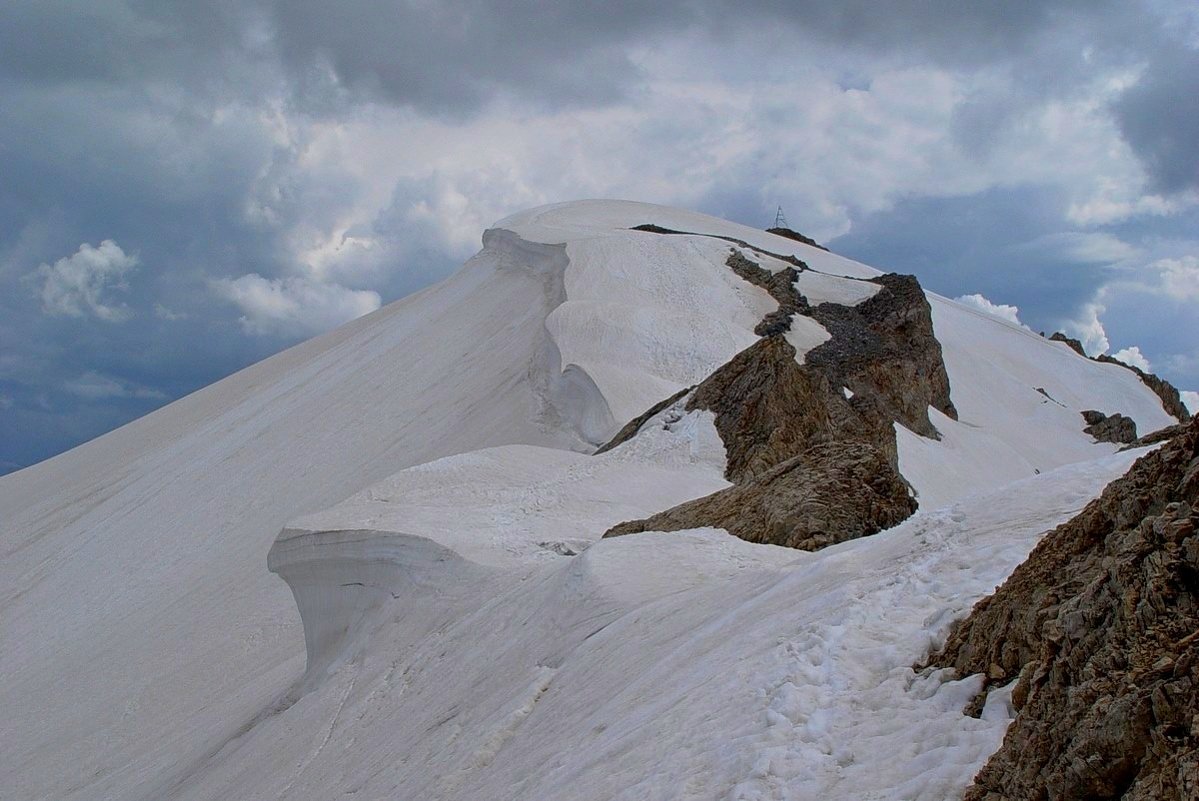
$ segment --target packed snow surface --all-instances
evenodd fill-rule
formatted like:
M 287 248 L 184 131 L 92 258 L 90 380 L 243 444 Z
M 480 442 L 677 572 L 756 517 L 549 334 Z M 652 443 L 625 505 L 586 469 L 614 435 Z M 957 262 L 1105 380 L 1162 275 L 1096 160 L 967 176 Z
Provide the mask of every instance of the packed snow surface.
M 932 413 L 940 441 L 898 430 L 901 469 L 919 493 L 921 513 L 893 531 L 810 555 L 742 542 L 716 530 L 599 539 L 606 527 L 723 488 L 723 447 L 708 414 L 666 408 L 633 440 L 599 457 L 587 455 L 636 414 L 702 379 L 754 341 L 753 327 L 776 303 L 724 265 L 736 238 L 767 269 L 782 268 L 769 254 L 796 254 L 813 268 L 796 283 L 815 301 L 857 304 L 869 296 L 876 270 L 812 247 L 702 215 L 633 202 L 585 201 L 522 212 L 485 233 L 483 250 L 447 281 L 258 364 L 93 442 L 0 481 L 0 799 L 279 798 L 955 798 L 1000 739 L 1008 715 L 997 700 L 979 721 L 960 714 L 977 681 L 911 671 L 956 616 L 1005 577 L 1045 530 L 1067 517 L 1131 462 L 1082 433 L 1081 409 L 1127 413 L 1144 433 L 1172 421 L 1131 370 L 1082 359 L 1066 347 L 930 294 L 959 421 Z M 828 332 L 798 320 L 792 333 L 801 356 Z M 647 222 L 691 235 L 628 231 Z

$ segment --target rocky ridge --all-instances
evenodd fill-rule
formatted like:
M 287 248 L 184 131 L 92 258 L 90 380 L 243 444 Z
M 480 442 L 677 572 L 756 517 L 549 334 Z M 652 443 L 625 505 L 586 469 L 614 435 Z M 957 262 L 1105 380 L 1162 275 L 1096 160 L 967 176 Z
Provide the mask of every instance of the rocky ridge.
M 956 417 L 939 343 L 933 335 L 930 309 L 915 277 L 890 274 L 870 280 L 882 289 L 854 307 L 825 303 L 813 307 L 796 287 L 797 272 L 810 268 L 798 259 L 776 273 L 766 269 L 735 248 L 726 264 L 744 279 L 766 290 L 779 305 L 754 329 L 762 338 L 699 384 L 685 401 L 685 411 L 711 410 L 727 453 L 726 476 L 735 486 L 640 520 L 627 521 L 610 529 L 604 536 L 716 526 L 744 539 L 812 550 L 896 525 L 915 511 L 917 504 L 898 469 L 894 422 L 929 437 L 939 436 L 927 415 L 928 405 Z M 814 318 L 832 337 L 806 354 L 803 365 L 785 336 L 796 313 Z M 628 439 L 654 414 L 679 396 L 660 403 L 620 433 L 616 440 Z
M 773 227 L 765 230 L 769 233 L 795 240 L 800 242 L 822 250 L 828 251 L 828 248 L 820 244 L 813 239 L 789 228 L 783 227 Z
M 1185 801 L 1199 796 L 1199 423 L 1193 420 L 1175 439 L 1141 459 L 1074 518 L 1047 535 L 1028 558 L 994 594 L 979 603 L 932 662 L 963 675 L 983 673 L 989 688 L 1015 681 L 1011 699 L 1018 713 L 1000 749 L 989 761 L 965 796 L 966 801 L 1125 799 L 1140 801 Z
M 1190 413 L 1182 402 L 1179 391 L 1169 382 L 1153 374 L 1114 358 L 1107 354 L 1101 354 L 1095 357 L 1088 356 L 1079 340 L 1069 337 L 1061 332 L 1055 332 L 1048 339 L 1064 343 L 1080 355 L 1098 362 L 1113 364 L 1132 371 L 1159 397 L 1166 412 L 1182 423 L 1188 422 L 1191 417 Z

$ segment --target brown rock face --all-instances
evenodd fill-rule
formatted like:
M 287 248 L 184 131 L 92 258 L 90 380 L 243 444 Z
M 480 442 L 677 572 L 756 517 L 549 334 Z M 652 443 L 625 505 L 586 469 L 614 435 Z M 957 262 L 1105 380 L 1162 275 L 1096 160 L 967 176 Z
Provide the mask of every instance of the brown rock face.
M 1084 432 L 1090 434 L 1096 441 L 1123 444 L 1128 444 L 1137 440 L 1137 430 L 1135 421 L 1130 418 L 1118 413 L 1109 416 L 1096 410 L 1086 410 L 1081 413 L 1088 425 L 1084 428 Z
M 878 293 L 854 307 L 825 303 L 812 309 L 810 315 L 832 334 L 832 338 L 806 354 L 806 363 L 821 371 L 833 381 L 876 403 L 881 414 L 924 436 L 940 438 L 928 417 L 927 408 L 932 406 L 953 419 L 958 417 L 950 397 L 950 388 L 940 344 L 934 336 L 930 306 L 915 276 L 887 274 L 871 280 L 883 287 Z
M 1080 340 L 1066 336 L 1063 332 L 1055 332 L 1048 338 L 1052 341 L 1059 341 L 1064 343 L 1081 356 L 1088 358 L 1082 345 Z
M 700 384 L 688 402 L 687 411 L 699 409 L 715 412 L 715 425 L 727 450 L 726 478 L 737 483 L 753 478 L 817 445 L 833 442 L 863 442 L 875 446 L 893 463 L 897 457 L 893 432 L 888 421 L 879 415 L 874 405 L 861 401 L 856 406 L 821 371 L 797 364 L 795 349 L 781 336 L 763 338 L 742 352 Z
M 1178 437 L 1139 461 L 1072 520 L 1050 533 L 996 593 L 978 604 L 933 662 L 955 667 L 960 674 L 986 673 L 989 682 L 1004 683 L 1018 677 L 1012 698 L 1019 711 L 1001 747 L 975 779 L 966 801 L 1082 801 L 1086 799 L 1128 799 L 1138 801 L 1191 801 L 1199 797 L 1199 423 L 1192 421 Z
M 720 527 L 743 539 L 811 550 L 873 533 L 901 522 L 913 513 L 917 505 L 896 466 L 896 446 L 892 424 L 869 399 L 849 399 L 821 371 L 797 363 L 794 349 L 781 335 L 760 339 L 699 385 L 688 402 L 687 409 L 707 409 L 716 413 L 715 425 L 726 447 L 728 463 L 726 475 L 736 486 L 678 506 L 647 519 L 626 522 L 611 528 L 605 537 L 644 531 L 669 531 L 708 526 Z
M 894 421 L 927 436 L 939 436 L 926 411 L 929 404 L 956 418 L 939 344 L 933 335 L 931 309 L 914 276 L 885 275 L 873 280 L 882 289 L 854 308 L 828 303 L 813 308 L 794 285 L 799 271 L 809 269 L 803 262 L 791 259 L 792 266 L 773 273 L 734 249 L 725 262 L 738 276 L 766 290 L 779 304 L 754 329 L 762 337 L 694 388 L 685 409 L 712 411 L 727 454 L 726 476 L 735 486 L 644 519 L 615 525 L 605 536 L 712 526 L 721 527 L 746 540 L 811 549 L 874 533 L 903 521 L 917 509 L 898 467 Z M 832 338 L 808 353 L 802 366 L 784 336 L 795 313 L 813 317 L 828 330 Z M 625 426 L 612 443 L 630 439 L 651 416 L 679 398 L 675 395 Z M 678 233 L 643 225 L 639 229 L 656 233 Z M 853 390 L 848 400 L 842 387 Z
M 766 290 L 778 304 L 778 308 L 765 316 L 753 330 L 759 336 L 770 336 L 790 330 L 792 315 L 796 313 L 807 313 L 809 309 L 808 301 L 795 289 L 794 283 L 800 273 L 793 267 L 788 267 L 776 273 L 772 273 L 746 257 L 734 249 L 725 263 L 741 278 Z
M 861 442 L 829 442 L 812 448 L 740 484 L 642 520 L 619 524 L 604 535 L 613 536 L 644 531 L 673 531 L 705 525 L 723 528 L 742 539 L 813 551 L 849 539 L 869 535 L 902 522 L 916 510 L 916 501 L 909 496 L 906 484 L 888 459 L 876 448 Z
M 1107 363 L 1115 364 L 1130 370 L 1137 374 L 1145 385 L 1158 395 L 1166 412 L 1183 423 L 1189 422 L 1191 415 L 1182 402 L 1179 391 L 1167 381 L 1155 375 L 1144 371 L 1134 366 L 1124 363 L 1105 354 L 1101 354 L 1094 360 Z
M 828 251 L 828 248 L 820 244 L 814 240 L 800 233 L 788 228 L 778 227 L 766 228 L 766 232 L 794 240 L 823 250 Z
M 1180 423 L 1174 425 L 1165 427 L 1141 436 L 1121 449 L 1122 451 L 1154 444 L 1171 440 L 1185 431 L 1187 424 Z

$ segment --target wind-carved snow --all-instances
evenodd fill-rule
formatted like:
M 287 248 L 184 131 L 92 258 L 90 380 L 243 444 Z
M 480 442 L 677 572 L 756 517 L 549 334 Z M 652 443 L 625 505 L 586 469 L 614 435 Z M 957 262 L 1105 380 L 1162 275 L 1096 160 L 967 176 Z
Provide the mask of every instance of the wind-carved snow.
M 458 594 L 460 585 L 485 583 L 499 572 L 559 561 L 563 555 L 581 552 L 613 524 L 725 488 L 723 448 L 709 412 L 682 413 L 677 403 L 649 420 L 641 436 L 605 454 L 593 456 L 518 444 L 448 457 L 403 471 L 327 510 L 295 520 L 282 533 L 269 553 L 268 565 L 291 585 L 304 623 L 308 666 L 303 688 L 311 688 L 355 655 L 381 606 L 390 599 L 421 593 Z
M 1034 335 L 930 294 L 959 423 L 930 410 L 940 442 L 898 431 L 900 469 L 920 494 L 921 513 L 894 530 L 809 555 L 744 542 L 717 530 L 632 535 L 591 544 L 614 521 L 638 517 L 723 487 L 723 448 L 706 415 L 665 408 L 635 438 L 596 458 L 585 454 L 635 416 L 709 374 L 754 340 L 753 327 L 776 302 L 726 267 L 730 236 L 769 253 L 797 256 L 821 274 L 800 275 L 800 292 L 835 303 L 860 303 L 877 271 L 814 247 L 701 215 L 632 202 L 590 201 L 526 211 L 486 232 L 483 251 L 449 280 L 283 353 L 44 464 L 0 478 L 0 704 L 7 724 L 0 729 L 0 798 L 367 798 L 954 798 L 1002 735 L 1002 708 L 975 720 L 960 713 L 972 683 L 909 670 L 954 619 L 1003 578 L 1045 530 L 1067 516 L 1130 462 L 1082 432 L 1081 409 L 1129 414 L 1144 432 L 1168 423 L 1159 401 L 1129 370 L 1083 359 Z M 293 599 L 262 558 L 285 527 L 272 563 L 301 587 Z M 645 223 L 696 234 L 669 237 L 627 230 Z M 794 336 L 806 346 L 822 333 L 798 328 Z M 308 676 L 302 624 L 312 631 Z
M 1131 463 L 1136 454 L 1119 455 L 1039 476 L 942 510 L 922 512 L 891 531 L 812 554 L 749 544 L 715 530 L 639 535 L 597 542 L 577 557 L 542 560 L 511 571 L 509 580 L 482 582 L 475 600 L 457 599 L 440 609 L 427 587 L 412 587 L 384 604 L 369 645 L 317 689 L 209 764 L 203 779 L 184 788 L 179 798 L 218 798 L 235 791 L 268 798 L 289 780 L 288 798 L 327 798 L 348 790 L 366 797 L 640 799 L 956 799 L 1001 739 L 1011 714 L 997 693 L 979 720 L 961 711 L 980 686 L 978 677 L 954 678 L 941 671 L 917 672 L 912 667 L 946 636 L 948 628 L 1022 560 L 1043 532 L 1066 519 Z M 285 732 L 324 728 L 336 717 L 338 748 L 313 749 L 312 740 L 285 736 Z M 263 770 L 270 764 L 302 764 L 299 782 L 288 770 Z

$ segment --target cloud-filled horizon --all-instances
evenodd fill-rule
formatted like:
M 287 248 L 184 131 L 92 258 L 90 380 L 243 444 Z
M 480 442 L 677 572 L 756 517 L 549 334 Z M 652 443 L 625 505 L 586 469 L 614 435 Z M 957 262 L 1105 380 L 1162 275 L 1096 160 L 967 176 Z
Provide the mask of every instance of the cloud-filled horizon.
M 483 228 L 520 208 L 583 197 L 618 197 L 681 206 L 765 228 L 780 204 L 795 228 L 878 268 L 916 274 L 926 287 L 1039 331 L 1065 330 L 1087 346 L 1166 377 L 1199 403 L 1199 10 L 1186 0 L 1023 0 L 1006 4 L 730 1 L 568 3 L 449 1 L 433 4 L 351 0 L 333 10 L 321 3 L 102 0 L 85 5 L 25 0 L 10 5 L 0 34 L 0 429 L 0 473 L 48 458 L 282 349 L 442 279 L 477 249 Z

